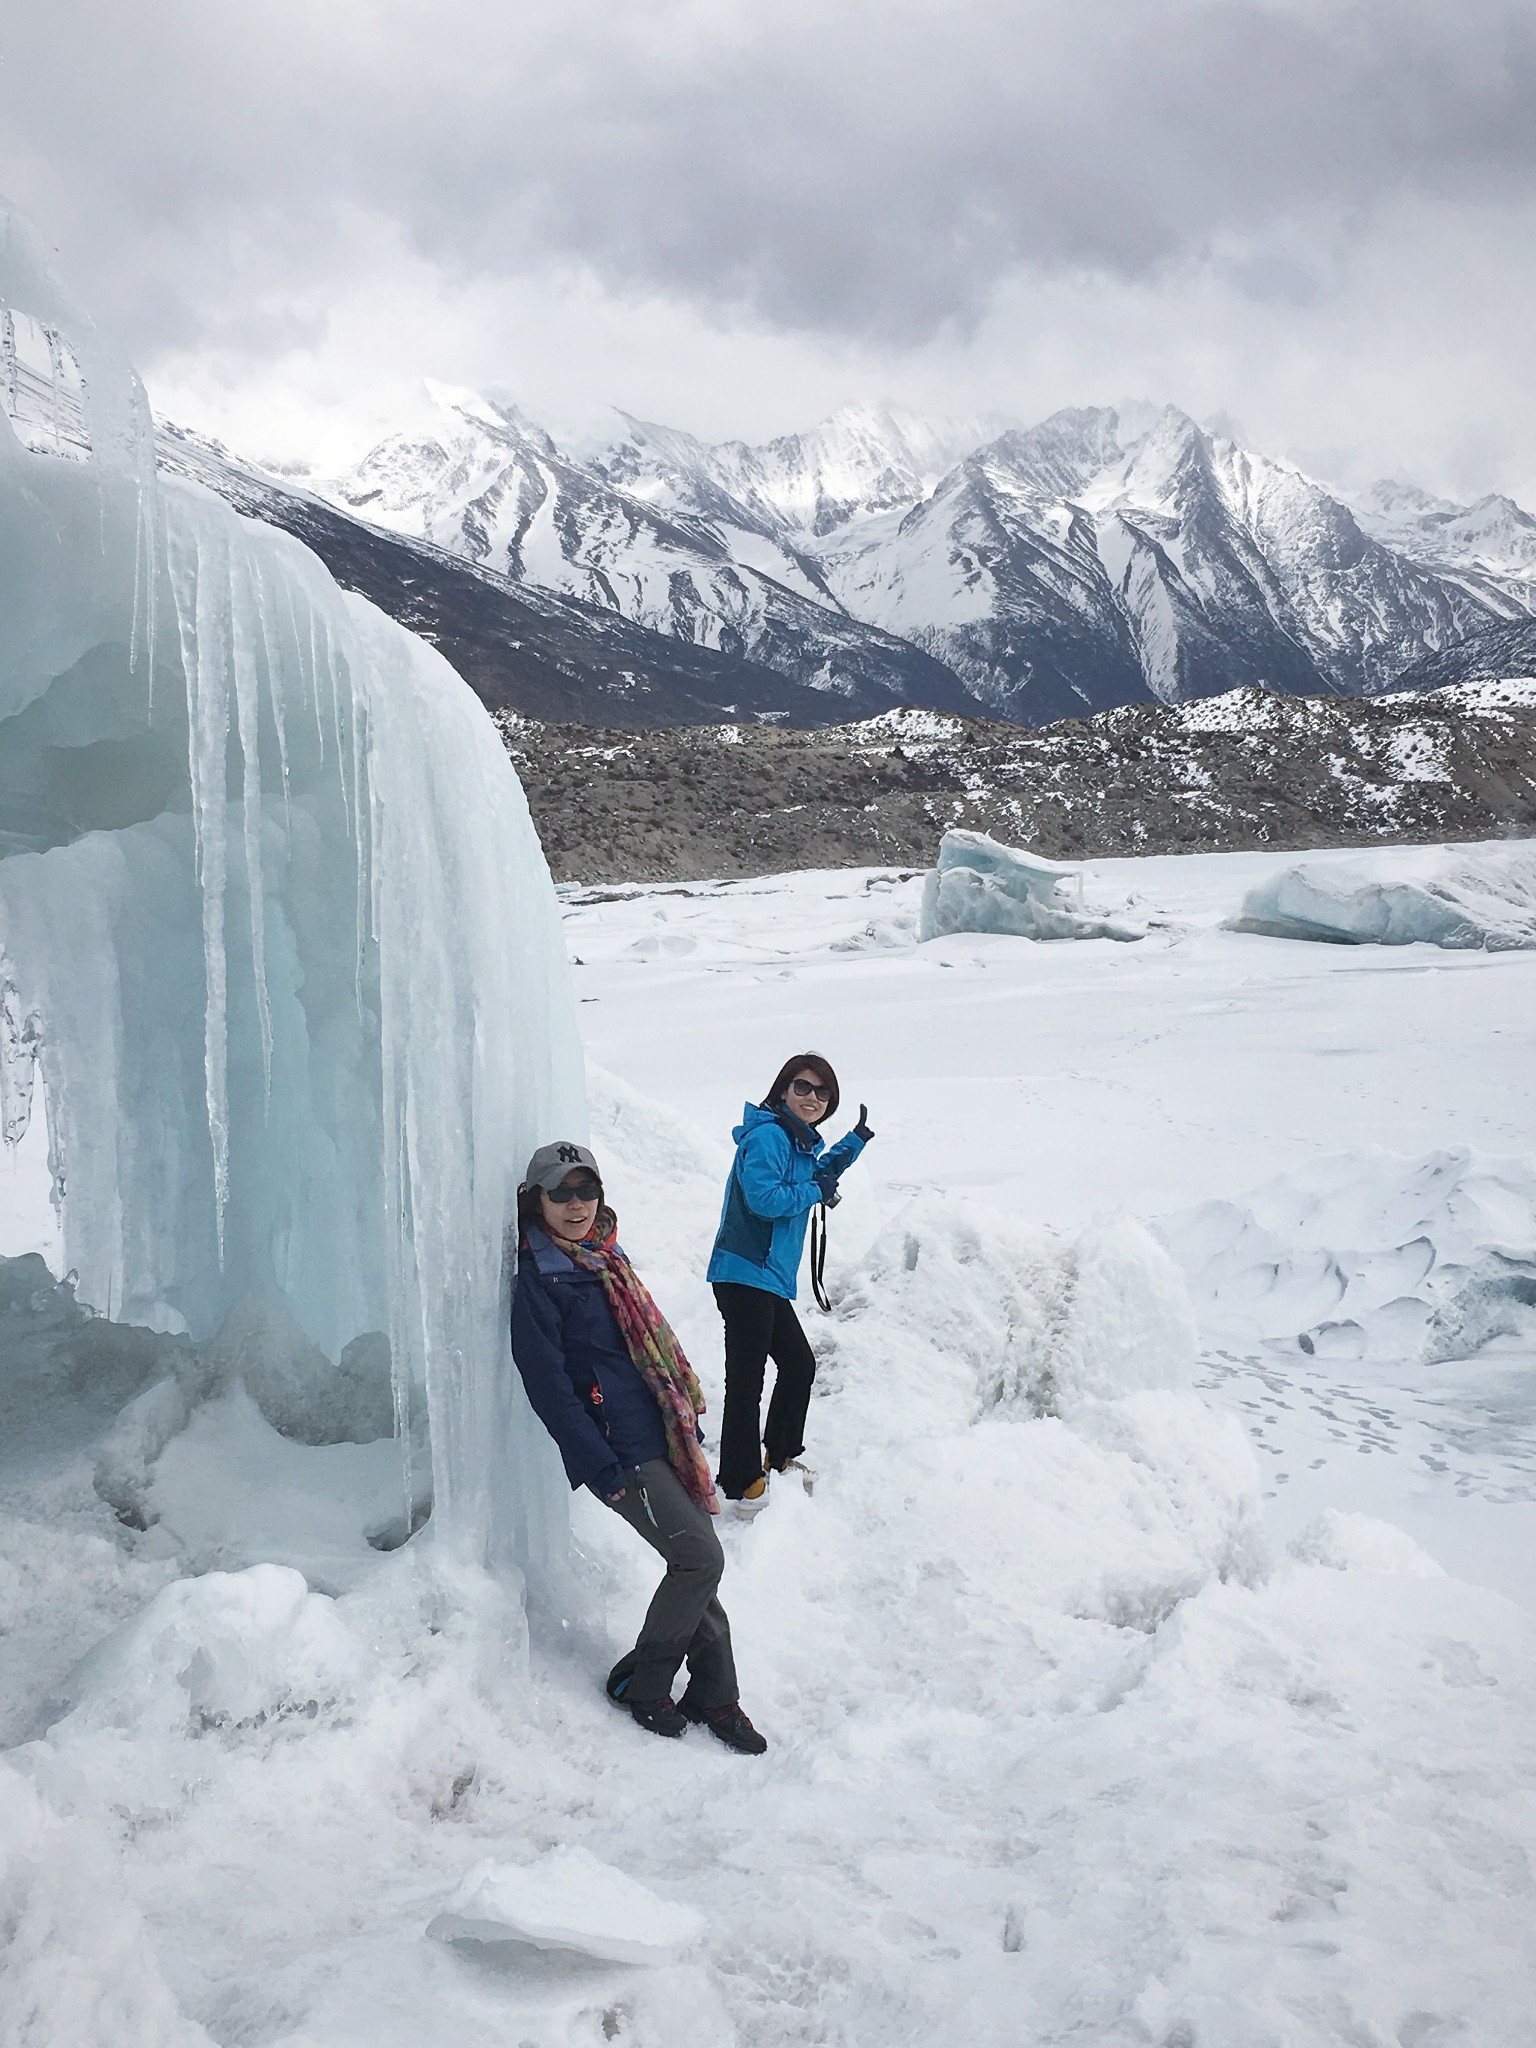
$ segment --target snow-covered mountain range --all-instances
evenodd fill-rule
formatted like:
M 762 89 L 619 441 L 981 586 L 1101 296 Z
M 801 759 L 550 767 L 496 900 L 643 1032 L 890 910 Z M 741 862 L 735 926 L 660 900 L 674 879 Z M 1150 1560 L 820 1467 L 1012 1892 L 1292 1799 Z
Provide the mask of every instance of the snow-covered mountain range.
M 1460 507 L 1403 484 L 1380 483 L 1354 502 L 1168 407 L 1067 409 L 1030 428 L 922 420 L 887 407 L 849 408 L 810 431 L 761 444 L 717 443 L 624 416 L 612 438 L 568 451 L 513 406 L 436 386 L 430 428 L 387 438 L 346 476 L 307 479 L 308 489 L 344 513 L 461 558 L 498 577 L 620 616 L 651 632 L 766 669 L 835 699 L 941 702 L 946 669 L 960 700 L 1026 725 L 1130 702 L 1176 702 L 1251 683 L 1299 694 L 1375 695 L 1416 662 L 1507 621 L 1536 616 L 1536 520 L 1506 497 Z

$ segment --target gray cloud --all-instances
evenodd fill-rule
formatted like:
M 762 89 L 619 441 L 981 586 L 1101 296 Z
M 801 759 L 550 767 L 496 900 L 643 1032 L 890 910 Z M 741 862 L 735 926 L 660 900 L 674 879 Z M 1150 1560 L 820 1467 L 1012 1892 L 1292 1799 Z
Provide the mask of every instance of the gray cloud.
M 1147 0 L 951 0 L 951 4 L 618 5 L 609 0 L 499 9 L 471 0 L 429 8 L 163 5 L 141 12 L 91 0 L 52 0 L 7 37 L 8 126 L 52 171 L 76 227 L 138 323 L 197 325 L 189 280 L 224 289 L 317 271 L 337 259 L 350 209 L 385 212 L 434 261 L 495 270 L 552 251 L 583 258 L 614 282 L 740 304 L 770 322 L 913 340 L 981 315 L 1001 274 L 1020 266 L 1141 276 L 1208 254 L 1216 238 L 1254 239 L 1253 288 L 1283 294 L 1292 264 L 1264 274 L 1264 241 L 1277 225 L 1311 220 L 1319 233 L 1360 235 L 1381 203 L 1416 191 L 1477 201 L 1529 178 L 1536 160 L 1536 18 L 1524 0 L 1359 0 L 1345 5 L 1147 4 Z
M 1531 191 L 1536 163 L 1536 12 L 1517 0 L 1011 0 L 785 0 L 771 9 L 737 0 L 440 0 L 433 6 L 366 0 L 260 0 L 240 10 L 181 0 L 129 11 L 112 0 L 54 0 L 14 21 L 2 42 L 0 175 L 65 247 L 80 286 L 141 358 L 194 347 L 241 349 L 253 362 L 317 342 L 326 292 L 363 277 L 387 237 L 454 288 L 585 267 L 606 290 L 685 301 L 699 314 L 896 358 L 976 336 L 1011 285 L 1187 293 L 1205 285 L 1282 321 L 1347 301 L 1374 251 L 1419 208 L 1454 212 L 1464 241 L 1507 264 L 1502 224 Z

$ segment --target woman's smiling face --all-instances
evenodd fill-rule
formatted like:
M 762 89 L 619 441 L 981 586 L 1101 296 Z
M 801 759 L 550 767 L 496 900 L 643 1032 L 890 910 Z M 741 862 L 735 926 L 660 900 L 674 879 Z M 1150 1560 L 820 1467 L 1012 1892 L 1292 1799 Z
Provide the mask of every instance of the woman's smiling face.
M 570 1241 L 579 1241 L 588 1235 L 596 1218 L 601 1192 L 600 1185 L 589 1170 L 583 1167 L 568 1173 L 554 1194 L 540 1189 L 541 1213 L 546 1230 L 553 1236 Z
M 784 1097 L 786 1105 L 796 1117 L 813 1128 L 827 1113 L 830 1096 L 830 1089 L 819 1074 L 807 1067 L 800 1070 L 790 1081 Z

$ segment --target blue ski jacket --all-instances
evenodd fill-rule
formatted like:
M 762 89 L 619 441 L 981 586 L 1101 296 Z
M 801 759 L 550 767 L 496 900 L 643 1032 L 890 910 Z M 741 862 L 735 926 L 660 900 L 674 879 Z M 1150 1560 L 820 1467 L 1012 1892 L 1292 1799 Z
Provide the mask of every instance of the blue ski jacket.
M 737 1148 L 706 1280 L 748 1285 L 793 1301 L 810 1213 L 822 1199 L 814 1174 L 828 1164 L 841 1173 L 859 1157 L 865 1143 L 851 1131 L 829 1149 L 817 1133 L 787 1110 L 772 1110 L 748 1103 L 733 1134 Z
M 607 1498 L 624 1490 L 634 1466 L 668 1454 L 661 1409 L 630 1356 L 598 1275 L 573 1262 L 538 1225 L 529 1225 L 520 1255 L 511 1311 L 511 1349 L 532 1406 L 557 1445 L 572 1489 L 588 1484 Z

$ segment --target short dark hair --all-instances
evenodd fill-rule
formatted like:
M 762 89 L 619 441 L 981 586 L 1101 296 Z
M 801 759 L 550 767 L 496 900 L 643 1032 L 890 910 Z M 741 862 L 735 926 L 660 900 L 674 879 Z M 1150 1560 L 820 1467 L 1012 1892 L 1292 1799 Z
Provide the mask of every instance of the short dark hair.
M 760 1106 L 776 1109 L 784 1100 L 791 1080 L 803 1069 L 809 1069 L 829 1090 L 827 1108 L 814 1120 L 817 1125 L 836 1113 L 840 1101 L 840 1089 L 836 1075 L 829 1061 L 814 1051 L 795 1056 L 784 1063 Z

